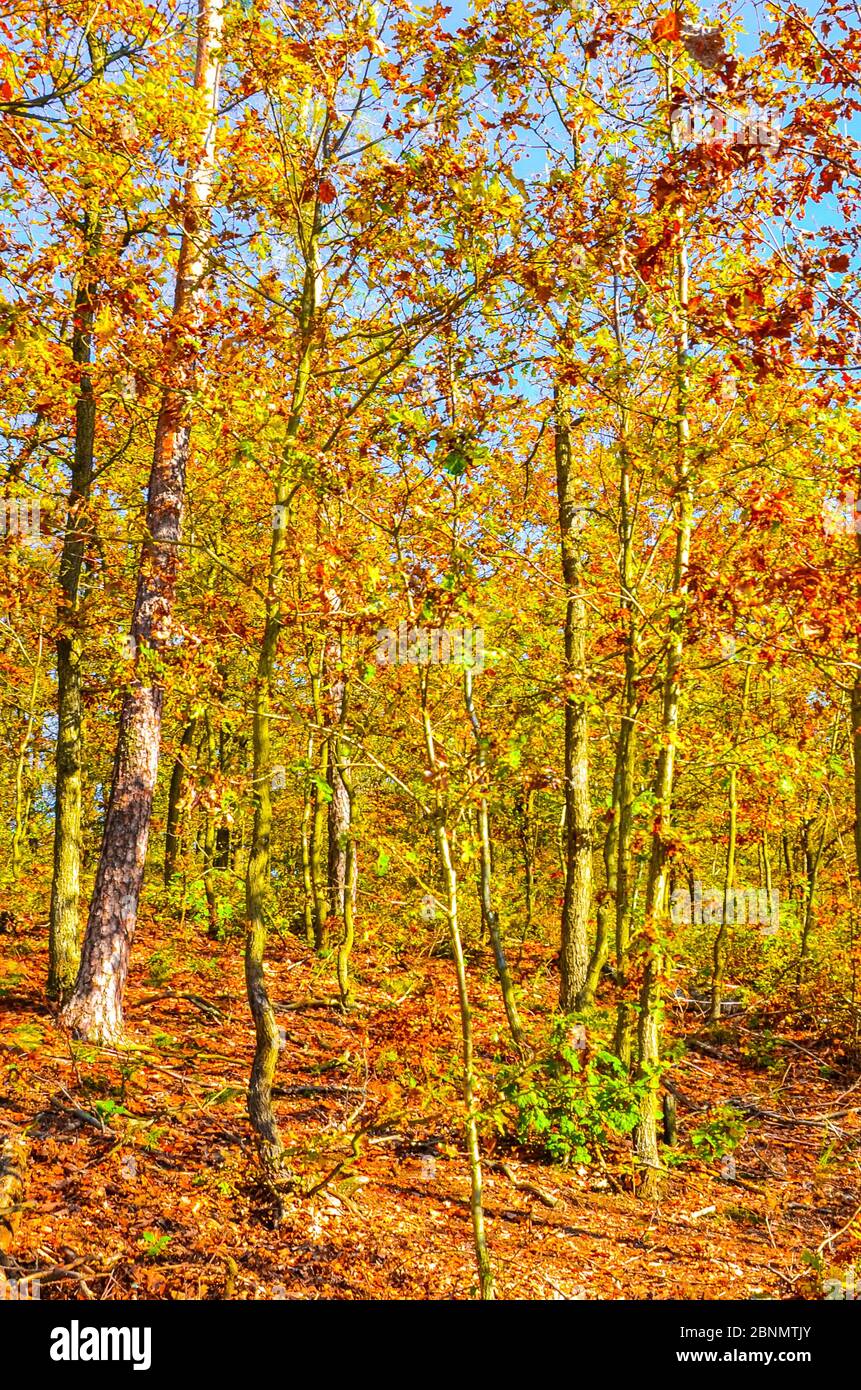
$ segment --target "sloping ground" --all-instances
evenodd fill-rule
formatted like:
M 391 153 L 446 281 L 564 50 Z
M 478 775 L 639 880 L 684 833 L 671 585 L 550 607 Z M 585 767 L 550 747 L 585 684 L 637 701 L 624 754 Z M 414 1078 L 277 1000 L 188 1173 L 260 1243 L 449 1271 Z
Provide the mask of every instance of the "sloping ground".
M 257 1184 L 243 1096 L 254 1036 L 245 1009 L 240 942 L 213 943 L 187 929 L 170 941 L 147 920 L 139 934 L 127 1012 L 130 1048 L 121 1054 L 70 1044 L 41 999 L 46 967 L 42 926 L 0 937 L 0 1138 L 29 1131 L 27 1199 L 8 1277 L 40 1274 L 43 1298 L 468 1298 L 475 1290 L 466 1164 L 455 1117 L 459 1046 L 452 962 L 391 957 L 383 970 L 370 949 L 357 951 L 355 965 L 361 1012 L 346 1017 L 330 1002 L 332 965 L 312 961 L 301 942 L 273 940 L 269 980 L 286 1036 L 278 1078 L 278 1113 L 294 1167 L 307 1188 L 334 1176 L 314 1196 L 288 1199 L 282 1223 L 275 1224 L 271 1200 Z M 485 1203 L 499 1296 L 519 1298 L 820 1298 L 823 1280 L 856 1265 L 861 1292 L 860 1080 L 831 1074 L 810 1039 L 782 1039 L 765 1067 L 740 1032 L 705 1052 L 688 1049 L 671 1074 L 680 1096 L 678 1157 L 659 1207 L 645 1206 L 631 1194 L 631 1161 L 623 1142 L 601 1164 L 569 1170 L 542 1164 L 485 1127 Z M 509 1056 L 489 961 L 478 955 L 470 967 L 480 1065 L 486 1078 Z M 531 946 L 520 964 L 524 1015 L 532 1030 L 545 1025 L 555 988 L 548 951 Z M 714 1148 L 689 1143 L 693 1129 L 728 1106 L 746 1113 L 746 1131 L 729 1164 Z M 697 1032 L 677 1014 L 673 1027 Z

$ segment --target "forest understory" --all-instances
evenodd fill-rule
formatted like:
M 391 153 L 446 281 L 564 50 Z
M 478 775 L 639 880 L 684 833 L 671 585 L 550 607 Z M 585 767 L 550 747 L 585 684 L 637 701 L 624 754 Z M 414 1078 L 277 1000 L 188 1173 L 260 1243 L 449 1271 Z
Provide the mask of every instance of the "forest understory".
M 0 1300 L 848 1300 L 861 1291 L 861 0 L 701 6 L 690 0 L 354 0 L 15 0 L 0 17 Z M 822 1368 L 835 1322 L 817 1345 L 761 1350 Z M 726 1360 L 749 1359 L 745 1328 L 725 1326 Z M 61 1328 L 51 1359 L 78 1360 L 78 1335 Z
M 0 1045 L 0 1136 L 28 1133 L 27 1201 L 7 1278 L 41 1278 L 43 1299 L 463 1299 L 476 1294 L 467 1168 L 453 1082 L 458 1053 L 456 992 L 443 938 L 430 936 L 420 957 L 401 952 L 385 969 L 369 946 L 355 951 L 358 1010 L 345 1015 L 331 992 L 331 969 L 291 936 L 272 939 L 268 982 L 286 1038 L 275 1087 L 277 1113 L 293 1171 L 309 1196 L 288 1197 L 278 1222 L 270 1194 L 261 1187 L 245 1109 L 246 1078 L 254 1038 L 242 1001 L 241 959 L 234 942 L 212 942 L 190 925 L 180 937 L 143 918 L 138 946 L 142 970 L 129 983 L 127 1048 L 101 1049 L 69 1041 L 43 1000 L 44 934 L 34 919 L 2 938 L 2 990 L 8 1025 Z M 487 1128 L 484 1188 L 487 1229 L 500 1297 L 536 1299 L 818 1299 L 859 1260 L 857 1167 L 861 1156 L 861 1080 L 852 1080 L 843 1048 L 788 1019 L 740 1012 L 709 1030 L 696 1003 L 676 1006 L 667 1022 L 668 1042 L 682 1044 L 672 1076 L 678 1099 L 677 1165 L 656 1204 L 636 1199 L 630 1142 L 619 1142 L 595 1162 L 563 1168 Z M 470 954 L 477 1059 L 488 1076 L 515 1057 L 499 1029 L 498 988 L 489 951 L 478 946 Z M 552 951 L 529 941 L 517 972 L 526 1030 L 540 1037 L 555 1004 Z M 732 1108 L 745 1123 L 729 1178 L 720 1130 Z M 711 1143 L 690 1142 L 712 1123 Z

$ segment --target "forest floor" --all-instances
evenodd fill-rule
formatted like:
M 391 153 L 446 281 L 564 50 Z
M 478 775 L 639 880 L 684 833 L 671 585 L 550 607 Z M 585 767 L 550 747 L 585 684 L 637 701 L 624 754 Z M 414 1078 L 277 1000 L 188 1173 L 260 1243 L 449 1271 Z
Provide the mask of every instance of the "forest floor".
M 455 1095 L 460 1054 L 453 964 L 442 956 L 391 955 L 383 968 L 371 947 L 357 948 L 353 964 L 360 1010 L 345 1016 L 332 1000 L 333 963 L 314 960 L 299 939 L 273 937 L 266 972 L 285 1040 L 277 1077 L 277 1111 L 292 1163 L 308 1187 L 344 1165 L 316 1196 L 289 1198 L 280 1224 L 257 1180 L 244 1096 L 254 1039 L 245 1001 L 240 941 L 212 942 L 187 925 L 169 939 L 145 918 L 139 928 L 126 1014 L 130 1047 L 120 1052 L 70 1044 L 44 1001 L 45 935 L 42 923 L 19 921 L 15 933 L 0 936 L 0 1139 L 28 1130 L 29 1152 L 26 1204 L 7 1275 L 41 1275 L 42 1299 L 468 1298 L 475 1288 L 466 1163 Z M 839 1069 L 815 1039 L 787 1036 L 760 1047 L 744 1016 L 730 1019 L 716 1046 L 695 1011 L 676 1009 L 668 1021 L 671 1033 L 688 1041 L 670 1075 L 680 1094 L 677 1159 L 659 1204 L 643 1204 L 634 1195 L 629 1141 L 620 1141 L 596 1164 L 557 1168 L 485 1129 L 485 1207 L 498 1296 L 529 1299 L 822 1298 L 822 1281 L 856 1267 L 861 1292 L 861 1077 Z M 492 1076 L 511 1053 L 500 1031 L 501 1010 L 488 952 L 475 951 L 470 962 L 478 1061 L 483 1077 Z M 546 1028 L 557 988 L 550 950 L 529 943 L 517 970 L 526 1027 Z M 735 1179 L 714 1147 L 691 1145 L 694 1126 L 730 1105 L 746 1109 L 745 1134 L 734 1151 Z

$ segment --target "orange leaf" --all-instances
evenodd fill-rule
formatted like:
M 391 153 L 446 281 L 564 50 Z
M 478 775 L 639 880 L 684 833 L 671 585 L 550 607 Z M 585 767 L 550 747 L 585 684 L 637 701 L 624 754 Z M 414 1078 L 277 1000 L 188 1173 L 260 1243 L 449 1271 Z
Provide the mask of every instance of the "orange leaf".
M 672 40 L 678 40 L 681 35 L 681 23 L 679 15 L 674 12 L 657 19 L 652 31 L 652 37 L 653 41 Z
M 335 201 L 336 196 L 336 192 L 335 188 L 331 182 L 327 180 L 322 180 L 319 186 L 318 195 L 321 202 L 328 205 Z

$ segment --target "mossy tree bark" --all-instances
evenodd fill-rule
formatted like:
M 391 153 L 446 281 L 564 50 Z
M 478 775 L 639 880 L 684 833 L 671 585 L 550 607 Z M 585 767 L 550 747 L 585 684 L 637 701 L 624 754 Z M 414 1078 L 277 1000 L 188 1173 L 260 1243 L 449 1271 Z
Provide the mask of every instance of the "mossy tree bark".
M 588 929 L 592 898 L 592 820 L 589 784 L 589 732 L 586 675 L 587 610 L 583 590 L 583 568 L 578 538 L 579 532 L 574 473 L 572 465 L 570 403 L 566 391 L 557 387 L 555 394 L 555 429 L 554 440 L 562 568 L 566 592 L 564 698 L 565 883 L 562 912 L 560 966 L 560 1009 L 572 1012 L 585 983 L 589 960 Z
M 675 554 L 669 606 L 660 731 L 661 743 L 654 784 L 654 817 L 646 894 L 643 944 L 645 959 L 639 1000 L 637 1076 L 642 1088 L 635 1137 L 636 1153 L 644 1169 L 639 1195 L 648 1201 L 661 1191 L 662 1175 L 657 1136 L 663 963 L 669 917 L 668 864 L 675 763 L 678 736 L 689 581 L 689 564 L 693 517 L 693 484 L 689 454 L 688 304 L 689 300 L 689 273 L 684 221 L 677 230 L 676 271 L 675 418 Z M 668 91 L 671 84 L 671 65 L 666 74 Z
M 254 815 L 246 879 L 246 910 L 245 975 L 248 1001 L 255 1027 L 256 1043 L 248 1091 L 249 1117 L 257 1139 L 262 1167 L 273 1175 L 283 1168 L 284 1149 L 272 1104 L 272 1087 L 280 1046 L 280 1035 L 265 980 L 264 968 L 271 861 L 272 787 L 271 727 L 273 684 L 281 627 L 289 515 L 300 484 L 294 481 L 294 457 L 312 370 L 317 317 L 318 248 L 321 204 L 316 200 L 307 233 L 300 246 L 305 264 L 299 316 L 299 344 L 284 445 L 275 482 L 274 519 L 270 548 L 263 630 L 256 675 L 253 723 L 253 765 Z
M 80 592 L 88 530 L 87 509 L 94 470 L 96 409 L 91 371 L 97 290 L 93 265 L 102 234 L 98 210 L 84 214 L 87 260 L 76 294 L 73 322 L 72 357 L 80 372 L 75 418 L 74 453 L 59 578 L 61 596 L 58 615 L 57 662 L 57 737 L 55 757 L 55 811 L 49 935 L 48 997 L 65 1002 L 74 985 L 79 965 L 79 928 L 82 820 L 83 713 L 81 666 L 83 642 L 80 624 Z

